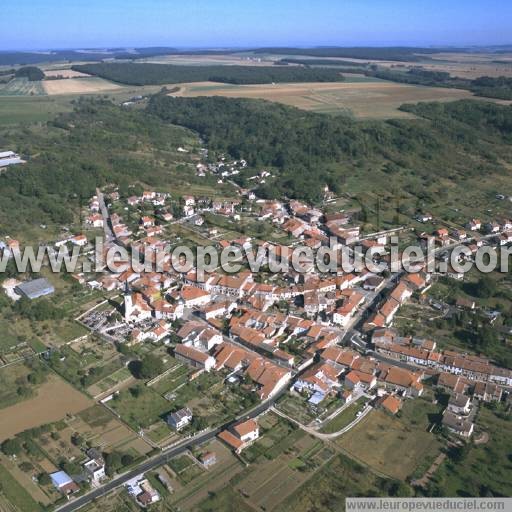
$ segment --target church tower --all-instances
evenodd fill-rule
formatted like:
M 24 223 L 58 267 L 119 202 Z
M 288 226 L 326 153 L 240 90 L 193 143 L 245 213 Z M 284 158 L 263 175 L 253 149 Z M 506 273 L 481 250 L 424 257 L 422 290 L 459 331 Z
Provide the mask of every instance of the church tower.
M 127 281 L 125 285 L 124 298 L 124 315 L 125 321 L 129 322 L 133 311 L 133 303 L 132 294 Z

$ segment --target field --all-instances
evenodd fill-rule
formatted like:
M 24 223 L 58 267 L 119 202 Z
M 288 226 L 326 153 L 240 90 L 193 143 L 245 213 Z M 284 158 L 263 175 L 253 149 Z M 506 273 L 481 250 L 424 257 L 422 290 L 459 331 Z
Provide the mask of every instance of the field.
M 352 75 L 344 83 L 313 83 L 262 85 L 229 85 L 207 82 L 184 84 L 173 96 L 195 97 L 200 96 L 218 96 L 260 99 L 279 102 L 313 112 L 333 114 L 351 114 L 357 118 L 364 119 L 371 118 L 378 119 L 412 117 L 407 113 L 398 111 L 400 104 L 424 101 L 451 101 L 473 97 L 471 93 L 465 90 L 430 87 L 426 87 L 395 83 L 361 77 L 357 78 Z
M 61 77 L 65 79 L 74 78 L 86 77 L 89 75 L 70 69 L 48 69 L 44 71 L 46 77 Z
M 0 441 L 1 441 L 27 429 L 60 420 L 68 414 L 74 414 L 92 405 L 92 401 L 57 376 L 53 375 L 38 388 L 36 396 L 6 408 L 2 410 L 0 422 Z
M 45 94 L 45 92 L 41 82 L 31 82 L 24 78 L 16 78 L 11 80 L 5 84 L 0 84 L 0 96 L 37 96 Z
M 0 494 L 0 509 L 2 512 L 7 511 L 40 512 L 42 508 L 31 496 L 27 491 L 5 468 L 1 463 L 0 465 L 0 481 L 2 484 L 2 490 Z
M 100 93 L 107 91 L 115 91 L 120 89 L 123 87 L 100 78 L 92 77 L 85 78 L 73 78 L 58 80 L 43 81 L 43 85 L 45 93 L 51 96 L 56 95 L 83 94 Z
M 429 414 L 436 413 L 426 400 L 416 400 L 417 404 L 405 403 L 401 418 L 395 418 L 381 411 L 373 411 L 352 429 L 337 440 L 336 444 L 352 458 L 368 466 L 378 474 L 400 479 L 405 479 L 413 473 L 419 464 L 423 464 L 426 458 L 433 458 L 439 453 L 440 443 L 434 435 L 427 432 L 430 420 Z

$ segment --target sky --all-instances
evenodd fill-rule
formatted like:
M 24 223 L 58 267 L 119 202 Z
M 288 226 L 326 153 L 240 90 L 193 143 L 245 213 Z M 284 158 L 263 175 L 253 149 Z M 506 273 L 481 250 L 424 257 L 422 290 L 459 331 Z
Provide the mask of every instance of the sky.
M 484 45 L 512 43 L 512 2 L 506 0 L 192 0 L 1 0 L 2 20 L 0 35 L 0 50 L 11 50 L 153 46 L 168 46 L 181 48 L 338 45 L 342 46 L 429 45 Z

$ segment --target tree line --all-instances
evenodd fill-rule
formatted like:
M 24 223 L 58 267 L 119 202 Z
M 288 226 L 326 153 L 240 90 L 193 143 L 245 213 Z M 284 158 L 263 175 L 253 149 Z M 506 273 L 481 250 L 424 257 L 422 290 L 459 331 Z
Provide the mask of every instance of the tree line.
M 295 66 L 225 66 L 221 65 L 203 66 L 187 66 L 145 63 L 94 63 L 72 66 L 74 70 L 104 78 L 116 82 L 131 85 L 153 85 L 208 81 L 233 84 L 258 84 L 292 82 L 339 82 L 345 80 L 337 70 L 324 68 L 312 69 Z

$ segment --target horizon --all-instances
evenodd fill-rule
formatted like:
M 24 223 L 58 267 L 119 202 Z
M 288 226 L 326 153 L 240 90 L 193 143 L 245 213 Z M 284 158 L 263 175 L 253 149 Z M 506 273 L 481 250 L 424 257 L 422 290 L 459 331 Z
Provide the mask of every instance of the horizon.
M 194 0 L 186 4 L 171 1 L 149 0 L 144 2 L 113 0 L 92 0 L 87 4 L 63 5 L 57 0 L 4 0 L 4 17 L 10 21 L 0 35 L 0 51 L 43 51 L 47 50 L 122 48 L 159 46 L 181 49 L 283 47 L 320 47 L 325 46 L 348 47 L 375 47 L 396 46 L 419 47 L 456 47 L 501 46 L 510 44 L 509 27 L 512 22 L 512 5 L 504 5 L 497 0 L 483 2 L 479 0 L 442 2 L 437 0 L 424 4 L 411 5 L 404 0 L 389 0 L 378 5 L 370 0 L 335 2 L 324 0 L 313 2 L 309 0 L 284 0 L 277 5 L 267 0 L 262 0 L 256 5 L 238 5 L 230 0 Z

